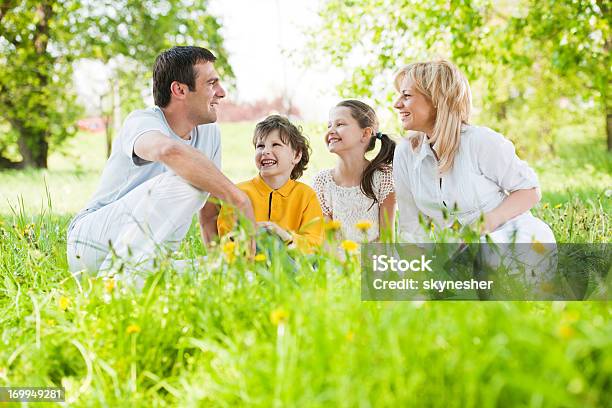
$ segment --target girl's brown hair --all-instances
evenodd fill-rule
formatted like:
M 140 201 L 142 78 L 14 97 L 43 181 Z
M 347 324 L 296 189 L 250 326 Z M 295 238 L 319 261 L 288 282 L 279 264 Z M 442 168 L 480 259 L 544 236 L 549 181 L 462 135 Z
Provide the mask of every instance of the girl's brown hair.
M 345 107 L 349 109 L 352 117 L 356 120 L 360 128 L 364 129 L 368 127 L 372 129 L 372 135 L 369 143 L 366 149 L 366 152 L 373 150 L 377 139 L 381 140 L 381 147 L 378 153 L 365 169 L 362 175 L 360 187 L 364 195 L 373 200 L 374 204 L 378 202 L 374 191 L 373 178 L 376 170 L 383 170 L 390 167 L 393 161 L 395 146 L 395 142 L 387 135 L 379 132 L 379 123 L 375 111 L 369 105 L 357 100 L 345 100 L 337 104 L 337 107 Z

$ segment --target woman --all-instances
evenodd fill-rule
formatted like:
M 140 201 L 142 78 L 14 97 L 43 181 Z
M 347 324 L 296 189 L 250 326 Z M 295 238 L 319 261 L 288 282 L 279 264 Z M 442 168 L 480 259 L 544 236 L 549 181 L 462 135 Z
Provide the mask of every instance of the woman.
M 527 164 L 516 156 L 513 144 L 501 135 L 488 128 L 469 125 L 471 94 L 466 77 L 450 62 L 442 60 L 411 64 L 400 69 L 395 78 L 395 86 L 400 95 L 393 106 L 398 110 L 403 129 L 419 132 L 398 144 L 393 163 L 393 170 L 399 213 L 400 240 L 408 242 L 426 242 L 430 240 L 419 221 L 419 213 L 430 218 L 438 228 L 449 228 L 456 218 L 461 225 L 472 224 L 484 216 L 483 232 L 495 243 L 555 243 L 554 236 L 549 226 L 531 214 L 530 210 L 541 198 L 537 175 Z

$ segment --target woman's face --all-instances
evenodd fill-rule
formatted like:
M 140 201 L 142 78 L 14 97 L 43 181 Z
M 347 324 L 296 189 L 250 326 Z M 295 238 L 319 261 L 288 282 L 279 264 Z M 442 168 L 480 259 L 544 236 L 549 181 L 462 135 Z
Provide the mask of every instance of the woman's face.
M 412 80 L 406 76 L 400 85 L 399 91 L 400 95 L 393 106 L 398 110 L 403 129 L 423 132 L 429 135 L 432 135 L 436 117 L 436 112 L 431 102 L 427 97 L 416 90 Z

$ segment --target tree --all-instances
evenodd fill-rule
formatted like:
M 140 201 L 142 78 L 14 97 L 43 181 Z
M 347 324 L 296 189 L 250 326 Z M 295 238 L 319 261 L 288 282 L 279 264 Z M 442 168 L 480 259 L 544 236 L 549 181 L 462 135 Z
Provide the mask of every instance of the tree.
M 72 83 L 72 63 L 80 58 L 96 58 L 105 62 L 117 55 L 123 55 L 141 68 L 135 72 L 149 72 L 155 57 L 162 50 L 179 44 L 202 45 L 214 51 L 218 58 L 217 66 L 220 74 L 227 78 L 234 76 L 228 62 L 218 21 L 206 12 L 208 0 L 169 0 L 162 2 L 150 0 L 139 1 L 133 0 L 99 1 L 87 0 L 0 0 L 0 167 L 46 167 L 49 148 L 76 134 L 75 121 L 80 111 L 76 103 Z M 121 92 L 133 93 L 141 90 L 128 87 Z M 15 161 L 15 145 L 22 160 Z
M 312 30 L 308 63 L 329 59 L 338 66 L 351 69 L 353 73 L 338 89 L 343 96 L 352 97 L 356 95 L 382 97 L 389 101 L 391 96 L 376 91 L 390 82 L 394 71 L 408 62 L 443 56 L 453 61 L 465 72 L 472 84 L 482 116 L 494 121 L 498 128 L 511 136 L 521 130 L 514 118 L 531 119 L 533 136 L 552 144 L 553 128 L 570 115 L 560 114 L 564 108 L 561 101 L 569 101 L 572 107 L 582 107 L 590 101 L 596 103 L 606 120 L 608 148 L 612 149 L 609 88 L 611 77 L 610 45 L 611 27 L 609 5 L 605 1 L 577 0 L 570 2 L 525 0 L 513 2 L 486 0 L 434 0 L 427 2 L 415 0 L 394 1 L 388 0 L 327 0 L 320 10 L 321 24 Z

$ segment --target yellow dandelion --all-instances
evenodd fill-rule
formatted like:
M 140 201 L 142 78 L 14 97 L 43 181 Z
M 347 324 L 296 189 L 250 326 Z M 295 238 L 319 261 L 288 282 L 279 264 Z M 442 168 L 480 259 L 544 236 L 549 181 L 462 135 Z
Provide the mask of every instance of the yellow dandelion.
M 531 246 L 534 251 L 539 254 L 544 254 L 546 251 L 546 247 L 539 241 L 534 239 Z
M 432 231 L 432 233 L 435 229 L 435 224 L 432 220 L 430 223 L 430 231 Z
M 277 326 L 286 322 L 289 316 L 288 312 L 281 308 L 279 308 L 272 311 L 271 310 L 270 316 L 270 320 L 273 325 Z
M 236 243 L 232 241 L 228 241 L 223 245 L 222 249 L 225 254 L 229 256 L 231 254 L 233 254 L 236 247 Z
M 371 228 L 373 224 L 372 223 L 371 221 L 367 220 L 359 220 L 355 225 L 356 228 L 363 232 L 365 232 Z
M 575 332 L 573 328 L 569 325 L 563 325 L 559 326 L 558 333 L 559 337 L 563 338 L 564 339 L 568 339 L 574 336 Z
M 340 230 L 341 226 L 341 222 L 337 220 L 330 220 L 326 222 L 325 222 L 324 226 L 325 230 L 331 231 L 335 231 Z
M 257 262 L 263 262 L 267 259 L 265 254 L 261 253 L 255 255 L 254 260 Z
M 47 325 L 51 327 L 57 326 L 56 325 L 56 321 L 53 319 L 48 319 L 47 321 Z
M 549 203 L 544 203 L 543 208 L 543 209 L 547 209 L 549 207 Z
M 105 289 L 108 293 L 112 292 L 115 287 L 115 281 L 112 277 L 105 282 Z
M 63 311 L 65 311 L 70 307 L 71 303 L 70 299 L 64 296 L 61 296 L 58 301 L 58 304 L 59 308 Z
M 136 324 L 130 324 L 126 329 L 126 333 L 128 334 L 132 334 L 139 333 L 141 330 L 140 326 Z
M 226 256 L 229 262 L 232 263 L 235 259 L 235 255 L 236 243 L 232 241 L 228 241 L 222 246 L 222 250 Z
M 553 207 L 556 209 L 558 209 L 562 207 L 562 204 L 558 204 Z
M 357 250 L 359 246 L 358 245 L 356 242 L 349 240 L 344 240 L 343 242 L 342 240 L 341 246 L 345 251 L 349 252 L 353 252 Z
M 460 229 L 461 225 L 458 221 L 459 220 L 455 220 L 452 225 L 451 227 L 454 231 L 458 231 Z

